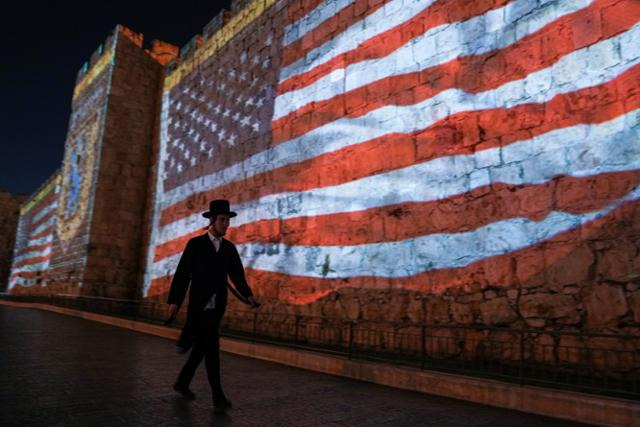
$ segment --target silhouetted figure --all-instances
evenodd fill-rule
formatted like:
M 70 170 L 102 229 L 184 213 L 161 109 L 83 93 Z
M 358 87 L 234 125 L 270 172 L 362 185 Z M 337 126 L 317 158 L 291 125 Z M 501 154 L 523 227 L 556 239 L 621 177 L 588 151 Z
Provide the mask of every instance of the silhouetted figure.
M 223 238 L 229 226 L 229 219 L 238 215 L 231 211 L 227 200 L 212 200 L 208 211 L 202 214 L 211 221 L 207 233 L 189 240 L 181 257 L 172 282 L 168 300 L 171 318 L 175 316 L 185 297 L 186 291 L 190 288 L 186 322 L 177 344 L 182 354 L 193 346 L 190 356 L 181 371 L 173 388 L 185 398 L 191 399 L 196 398 L 189 386 L 197 367 L 204 357 L 209 381 L 211 387 L 215 412 L 221 413 L 232 406 L 223 391 L 220 378 L 219 339 L 219 328 L 227 303 L 227 277 L 230 277 L 237 289 L 234 293 L 244 302 L 255 308 L 259 307 L 246 281 L 240 257 L 234 244 Z

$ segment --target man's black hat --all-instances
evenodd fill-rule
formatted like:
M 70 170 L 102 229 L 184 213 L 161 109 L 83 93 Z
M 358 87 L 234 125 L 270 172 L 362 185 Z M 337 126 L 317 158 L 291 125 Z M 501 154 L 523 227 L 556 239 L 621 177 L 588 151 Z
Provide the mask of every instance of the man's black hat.
M 202 215 L 207 218 L 219 214 L 224 214 L 229 215 L 229 217 L 236 217 L 238 213 L 230 211 L 230 205 L 228 200 L 220 199 L 218 200 L 214 200 L 210 202 L 209 207 L 209 211 L 203 213 Z

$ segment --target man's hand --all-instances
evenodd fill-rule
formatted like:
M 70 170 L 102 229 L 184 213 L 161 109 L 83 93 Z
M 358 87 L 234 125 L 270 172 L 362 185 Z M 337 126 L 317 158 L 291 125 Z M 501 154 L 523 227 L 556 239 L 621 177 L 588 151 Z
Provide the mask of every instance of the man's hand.
M 260 307 L 260 304 L 252 297 L 254 296 L 251 296 L 247 298 L 247 300 L 250 304 L 251 308 L 256 308 Z

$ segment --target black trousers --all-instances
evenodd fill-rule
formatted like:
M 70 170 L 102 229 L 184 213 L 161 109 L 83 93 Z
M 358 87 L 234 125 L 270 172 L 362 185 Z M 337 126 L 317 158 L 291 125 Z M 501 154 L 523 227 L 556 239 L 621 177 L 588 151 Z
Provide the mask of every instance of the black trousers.
M 218 310 L 207 310 L 201 312 L 199 322 L 196 323 L 195 338 L 194 344 L 189 357 L 182 369 L 177 380 L 177 384 L 187 387 L 189 386 L 197 368 L 204 357 L 208 379 L 212 391 L 213 403 L 224 402 L 226 398 L 222 389 L 220 374 L 219 337 L 219 329 L 222 317 L 224 313 Z

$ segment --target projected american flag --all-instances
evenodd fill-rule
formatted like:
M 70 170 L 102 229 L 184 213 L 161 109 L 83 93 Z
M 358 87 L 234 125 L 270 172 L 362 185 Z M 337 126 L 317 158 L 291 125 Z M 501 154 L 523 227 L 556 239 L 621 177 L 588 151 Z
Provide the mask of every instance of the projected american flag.
M 51 255 L 51 246 L 56 224 L 59 193 L 59 176 L 56 174 L 22 206 L 17 229 L 16 243 L 14 249 L 14 254 L 8 288 L 11 293 L 18 293 L 25 288 L 46 285 L 46 273 Z
M 363 0 L 290 2 L 281 12 L 270 7 L 210 59 L 165 91 L 160 173 L 145 288 L 147 297 L 166 292 L 184 245 L 206 225 L 201 215 L 210 199 L 227 197 L 239 215 L 232 222 L 231 240 L 238 245 L 251 283 L 263 295 L 298 304 L 311 302 L 343 286 L 366 288 L 402 288 L 427 292 L 463 286 L 473 275 L 484 274 L 488 282 L 505 280 L 496 273 L 516 263 L 521 280 L 538 273 L 556 257 L 563 257 L 611 218 L 627 216 L 640 195 L 640 4 L 637 0 L 572 0 L 539 2 L 527 0 L 397 0 L 372 2 Z M 563 241 L 540 262 L 541 246 Z

